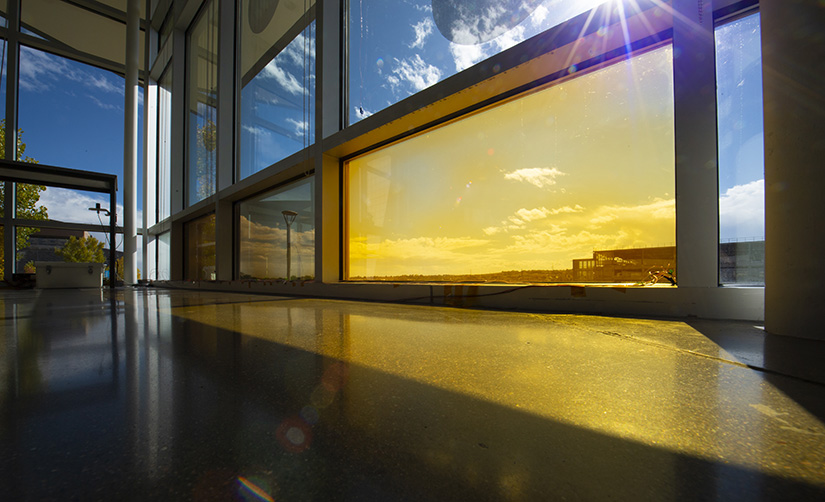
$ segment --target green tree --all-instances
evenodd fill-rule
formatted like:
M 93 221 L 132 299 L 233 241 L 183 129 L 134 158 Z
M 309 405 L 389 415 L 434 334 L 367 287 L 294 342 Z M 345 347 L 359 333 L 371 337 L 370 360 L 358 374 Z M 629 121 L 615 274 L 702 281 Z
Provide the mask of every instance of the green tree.
M 16 205 L 18 218 L 37 220 L 48 220 L 47 207 L 36 207 L 40 197 L 40 193 L 46 190 L 46 186 L 22 184 L 18 183 L 16 187 Z M 28 247 L 30 236 L 38 230 L 33 228 L 17 227 L 16 249 L 20 250 Z M 25 155 L 26 145 L 22 140 L 23 131 L 18 128 L 17 141 L 17 159 L 23 162 L 39 163 L 34 159 Z M 0 121 L 0 158 L 5 159 L 5 119 Z M 0 181 L 0 217 L 5 214 L 5 184 Z M 0 242 L 0 278 L 3 274 L 5 261 L 4 247 Z M 5 229 L 0 228 L 0 240 Z
M 105 258 L 103 251 L 103 243 L 99 241 L 93 236 L 78 238 L 72 235 L 62 248 L 56 248 L 55 252 L 62 257 L 65 262 L 82 262 L 105 263 Z
M 115 271 L 117 279 L 123 279 L 124 263 L 124 259 L 122 256 L 116 260 L 115 265 Z M 137 272 L 137 279 L 140 280 L 141 276 L 140 270 L 138 267 Z

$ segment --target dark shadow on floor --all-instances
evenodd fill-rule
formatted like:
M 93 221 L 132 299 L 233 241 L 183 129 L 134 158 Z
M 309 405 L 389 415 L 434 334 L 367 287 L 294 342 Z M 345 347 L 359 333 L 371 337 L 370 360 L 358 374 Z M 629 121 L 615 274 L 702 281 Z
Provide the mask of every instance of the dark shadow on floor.
M 45 387 L 14 397 L 6 395 L 0 434 L 0 492 L 9 500 L 254 500 L 256 489 L 282 500 L 824 500 L 825 488 L 610 436 L 277 343 L 158 312 L 155 319 L 131 320 L 121 310 L 112 335 L 101 331 L 110 314 L 104 303 L 98 311 L 87 309 L 82 327 L 103 363 L 98 380 L 88 374 L 78 381 L 83 389 L 116 388 L 116 392 L 70 406 L 41 374 Z M 24 336 L 39 349 L 21 354 L 23 358 L 49 359 L 48 346 L 56 335 L 51 321 L 33 322 Z M 346 319 L 324 318 L 324 328 L 347 333 Z M 101 349 L 98 342 L 108 337 L 113 346 Z M 29 361 L 15 361 L 20 368 Z

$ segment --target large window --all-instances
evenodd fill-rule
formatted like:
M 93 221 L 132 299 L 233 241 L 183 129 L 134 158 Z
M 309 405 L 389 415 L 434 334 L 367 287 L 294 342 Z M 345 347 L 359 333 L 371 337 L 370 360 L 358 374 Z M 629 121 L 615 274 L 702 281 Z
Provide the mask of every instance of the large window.
M 720 235 L 720 282 L 724 284 L 764 284 L 765 234 L 765 204 L 761 50 L 759 13 L 720 26 L 715 30 L 717 73 Z
M 315 251 L 314 177 L 265 193 L 238 204 L 239 224 L 240 279 L 290 279 L 307 280 L 315 278 Z
M 452 0 L 409 0 L 402 2 L 382 0 L 350 0 L 349 5 L 349 122 L 353 123 L 519 43 L 603 3 L 607 0 L 553 0 L 545 2 L 533 0 L 477 0 L 470 2 L 459 2 Z M 620 1 L 615 8 L 624 8 Z
M 452 280 L 526 282 L 576 281 L 634 283 L 645 278 L 649 267 L 675 267 L 674 136 L 672 50 L 668 45 L 554 85 L 349 161 L 347 168 L 348 192 L 348 280 Z
M 171 216 L 171 127 L 172 113 L 171 106 L 172 72 L 171 67 L 161 76 L 157 86 L 157 111 L 158 115 L 157 130 L 157 189 L 156 193 L 157 201 L 157 223 Z
M 210 0 L 206 4 L 188 35 L 188 185 L 188 199 L 190 206 L 214 194 L 216 190 L 216 178 L 218 133 L 217 128 L 217 98 L 218 36 L 217 0 Z
M 245 178 L 309 146 L 314 140 L 315 58 L 315 23 L 312 19 L 312 13 L 296 7 L 294 3 L 272 2 L 269 9 L 260 9 L 260 3 L 245 1 L 241 3 L 241 84 L 240 177 Z
M 216 237 L 215 222 L 215 214 L 213 213 L 185 224 L 184 231 L 187 248 L 186 257 L 186 280 L 216 280 L 216 250 L 215 241 Z

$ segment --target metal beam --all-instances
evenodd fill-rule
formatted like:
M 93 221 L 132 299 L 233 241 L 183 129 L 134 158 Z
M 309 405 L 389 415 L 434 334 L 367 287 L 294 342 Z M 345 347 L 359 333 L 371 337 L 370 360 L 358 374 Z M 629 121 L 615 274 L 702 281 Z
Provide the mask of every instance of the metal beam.
M 38 184 L 56 187 L 106 193 L 117 190 L 117 175 L 58 167 L 49 165 L 28 163 L 4 159 L 0 159 L 0 180 L 33 184 Z

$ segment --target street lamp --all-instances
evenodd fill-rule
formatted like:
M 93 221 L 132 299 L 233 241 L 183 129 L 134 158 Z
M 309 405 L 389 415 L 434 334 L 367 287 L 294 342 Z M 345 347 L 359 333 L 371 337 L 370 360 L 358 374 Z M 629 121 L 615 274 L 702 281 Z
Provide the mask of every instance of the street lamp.
M 286 280 L 289 281 L 291 276 L 290 267 L 291 269 L 291 225 L 295 220 L 298 213 L 294 211 L 288 210 L 283 210 L 282 213 L 287 226 L 287 243 L 286 258 L 287 264 L 286 271 Z

